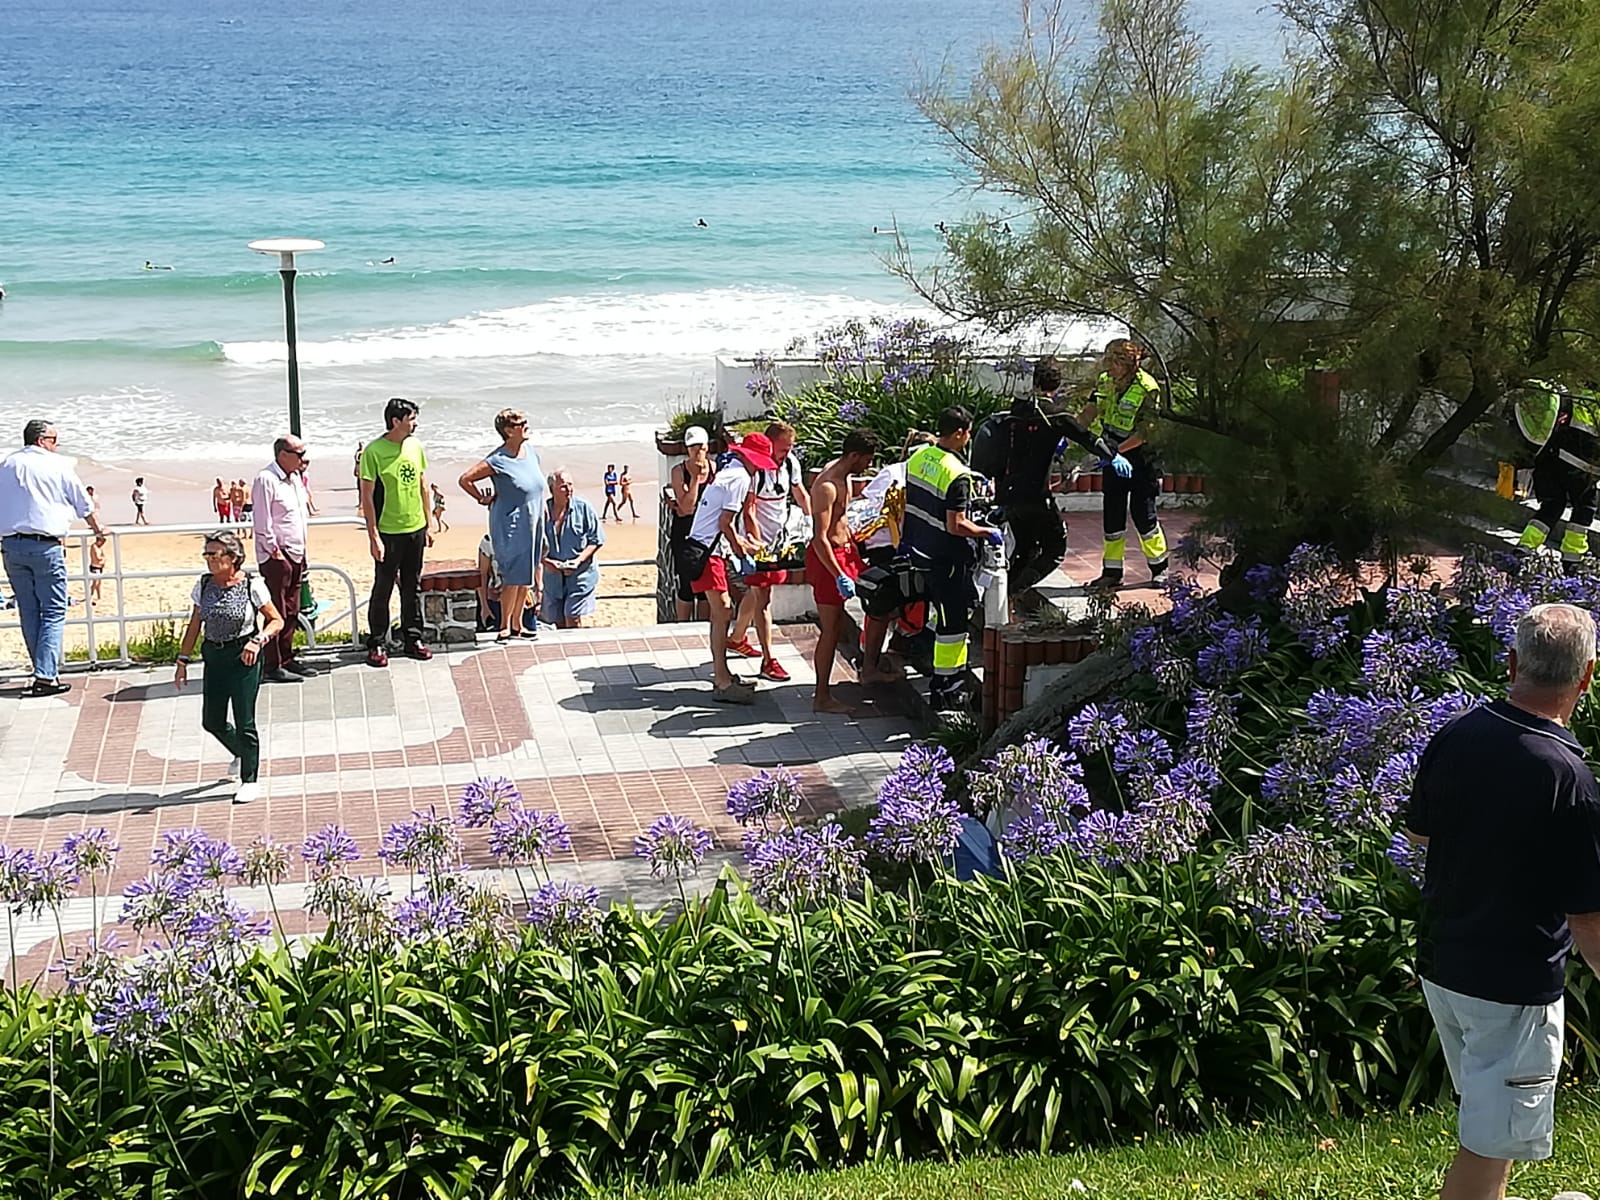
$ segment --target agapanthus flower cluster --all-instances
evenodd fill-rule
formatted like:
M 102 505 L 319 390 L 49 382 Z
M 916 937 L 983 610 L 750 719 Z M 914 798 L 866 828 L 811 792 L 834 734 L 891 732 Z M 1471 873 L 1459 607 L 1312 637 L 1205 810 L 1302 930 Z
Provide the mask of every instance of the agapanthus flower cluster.
M 1413 842 L 1402 833 L 1396 833 L 1392 837 L 1385 854 L 1401 873 L 1415 885 L 1420 887 L 1425 880 L 1427 847 Z
M 1200 678 L 1214 685 L 1239 676 L 1265 658 L 1270 648 L 1267 631 L 1259 617 L 1240 618 L 1232 614 L 1226 614 L 1211 624 L 1207 631 L 1207 640 L 1200 650 L 1196 662 Z
M 284 881 L 288 875 L 291 859 L 291 849 L 262 835 L 242 853 L 242 863 L 236 877 L 240 883 L 249 886 L 274 886 Z
M 515 807 L 491 822 L 487 849 L 501 862 L 517 866 L 545 863 L 555 854 L 571 851 L 572 837 L 567 822 L 557 814 Z
M 1352 591 L 1350 580 L 1329 550 L 1303 543 L 1291 554 L 1287 567 L 1286 589 L 1281 605 L 1282 619 L 1316 658 L 1325 658 L 1346 643 L 1349 635 L 1349 618 L 1342 611 L 1349 603 Z
M 1362 644 L 1362 676 L 1370 692 L 1407 695 L 1420 682 L 1434 678 L 1452 670 L 1458 665 L 1459 657 L 1449 643 L 1442 638 L 1431 634 L 1373 631 L 1367 635 Z
M 81 950 L 69 949 L 56 969 L 62 974 L 68 993 L 83 995 L 102 995 L 117 985 L 123 977 L 123 959 L 127 946 L 114 931 L 106 930 L 90 936 Z
M 727 811 L 741 826 L 765 829 L 774 821 L 781 825 L 791 824 L 804 802 L 804 792 L 799 776 L 786 768 L 780 766 L 735 783 L 728 789 L 726 801 Z
M 1111 749 L 1130 730 L 1130 723 L 1126 715 L 1110 705 L 1090 704 L 1084 707 L 1067 722 L 1067 740 L 1080 754 L 1097 754 Z
M 633 853 L 647 861 L 651 873 L 655 878 L 680 880 L 695 873 L 714 844 L 712 833 L 697 826 L 690 818 L 664 815 L 655 819 L 643 834 L 635 839 Z
M 470 782 L 463 788 L 460 800 L 460 824 L 465 828 L 480 828 L 486 826 L 509 811 L 521 809 L 522 795 L 512 780 L 505 777 L 481 777 Z
M 458 827 L 448 814 L 439 814 L 432 806 L 426 811 L 414 810 L 410 819 L 391 824 L 382 836 L 378 856 L 391 864 L 408 867 L 414 871 L 436 874 L 454 870 L 460 862 L 461 846 Z
M 61 850 L 71 863 L 73 871 L 80 879 L 95 874 L 110 874 L 119 848 L 106 828 L 95 828 L 70 834 L 64 839 Z
M 17 912 L 27 912 L 36 917 L 48 909 L 58 909 L 74 892 L 79 879 L 75 858 L 64 851 L 38 852 L 0 847 L 0 900 Z
M 1343 866 L 1338 857 L 1324 841 L 1289 824 L 1280 829 L 1260 829 L 1250 836 L 1244 847 L 1227 856 L 1218 873 L 1219 882 L 1247 912 L 1261 939 L 1268 944 L 1306 948 L 1319 942 L 1328 924 L 1339 919 L 1324 902 Z
M 1219 764 L 1238 732 L 1237 697 L 1215 689 L 1202 689 L 1194 692 L 1190 699 L 1186 717 L 1186 749 L 1189 755 L 1211 764 Z
M 303 843 L 301 852 L 303 860 L 310 864 L 313 880 L 343 871 L 345 864 L 358 860 L 362 856 L 355 840 L 347 831 L 336 825 L 328 824 L 321 830 L 308 836 Z
M 1173 761 L 1172 745 L 1156 730 L 1147 728 L 1124 733 L 1113 746 L 1114 768 L 1119 775 L 1129 777 L 1155 774 L 1169 767 Z
M 344 948 L 357 953 L 375 953 L 392 944 L 394 929 L 387 886 L 383 881 L 330 873 L 315 877 L 306 902 L 307 911 L 327 916 L 330 922 L 326 937 Z
M 1161 627 L 1153 624 L 1135 628 L 1128 638 L 1127 647 L 1134 666 L 1152 677 L 1164 694 L 1174 698 L 1181 696 L 1194 684 L 1195 664 Z
M 1050 856 L 1069 848 L 1075 848 L 1075 832 L 1080 822 L 1069 809 L 1033 804 L 1028 810 L 1005 825 L 1001 838 L 1001 849 L 1010 859 L 1019 860 Z
M 1388 588 L 1385 595 L 1386 623 L 1388 628 L 1396 633 L 1418 638 L 1442 638 L 1448 634 L 1450 627 L 1450 606 L 1438 589 L 1411 584 L 1395 583 Z
M 1020 743 L 1007 746 L 977 769 L 967 771 L 969 802 L 980 815 L 994 811 L 1025 810 L 1037 805 L 1052 809 L 1088 808 L 1088 794 L 1082 783 L 1083 768 L 1071 753 L 1046 737 L 1030 735 Z
M 1077 822 L 1070 842 L 1071 850 L 1080 857 L 1108 869 L 1119 867 L 1129 860 L 1129 838 L 1132 831 L 1127 815 L 1112 813 L 1103 809 L 1095 809 Z
M 754 895 L 769 909 L 780 912 L 804 910 L 831 899 L 843 897 L 860 887 L 864 879 L 865 850 L 835 824 L 825 824 L 815 828 L 797 827 L 772 833 L 747 849 L 749 883 Z
M 1280 600 L 1284 594 L 1288 581 L 1286 572 L 1278 566 L 1262 563 L 1251 567 L 1246 571 L 1244 576 L 1248 594 L 1253 599 L 1259 602 L 1272 602 Z
M 838 411 L 838 419 L 845 424 L 853 426 L 861 424 L 870 416 L 870 410 L 866 403 L 856 398 L 849 398 L 840 404 Z
M 468 922 L 467 910 L 453 888 L 422 887 L 394 905 L 393 912 L 394 927 L 403 939 L 411 942 L 442 941 L 463 930 Z
M 1170 602 L 1167 620 L 1173 631 L 1182 636 L 1194 638 L 1203 636 L 1217 615 L 1215 594 L 1206 592 L 1193 578 L 1173 576 L 1163 581 L 1161 589 Z
M 541 885 L 529 899 L 527 920 L 544 942 L 569 950 L 594 940 L 599 935 L 603 920 L 599 905 L 599 894 L 596 888 L 567 880 L 554 880 Z
M 909 746 L 894 770 L 881 783 L 878 795 L 878 811 L 870 823 L 866 836 L 868 844 L 889 859 L 901 861 L 941 862 L 953 854 L 961 828 L 961 813 L 955 801 L 946 797 L 944 776 L 955 769 L 953 759 L 943 747 L 920 745 Z

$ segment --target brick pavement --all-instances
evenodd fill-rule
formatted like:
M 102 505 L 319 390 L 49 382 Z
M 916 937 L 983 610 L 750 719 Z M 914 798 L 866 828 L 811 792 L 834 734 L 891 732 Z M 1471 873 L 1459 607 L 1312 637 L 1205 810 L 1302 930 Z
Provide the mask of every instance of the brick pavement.
M 0 694 L 0 844 L 53 849 L 72 831 L 105 826 L 122 848 L 109 887 L 114 894 L 146 872 L 151 849 L 167 830 L 196 827 L 244 846 L 264 833 L 293 846 L 329 821 L 346 827 L 362 844 L 365 871 L 384 873 L 375 851 L 383 828 L 428 805 L 453 806 L 463 785 L 482 775 L 515 780 L 529 806 L 559 812 L 572 828 L 574 848 L 552 871 L 648 902 L 665 896 L 631 852 L 632 839 L 665 812 L 694 817 L 717 836 L 714 866 L 736 857 L 740 831 L 724 810 L 726 788 L 763 767 L 784 764 L 802 775 L 812 815 L 869 800 L 913 730 L 893 695 L 878 694 L 859 720 L 811 713 L 813 628 L 779 627 L 777 656 L 794 678 L 786 685 L 763 683 L 752 707 L 721 707 L 710 699 L 710 659 L 703 628 L 658 627 L 543 632 L 538 642 L 458 649 L 422 663 L 396 657 L 385 672 L 347 658 L 321 660 L 334 669 L 302 685 L 263 685 L 259 718 L 263 738 L 262 799 L 246 807 L 231 804 L 231 788 L 216 785 L 229 757 L 200 727 L 199 685 L 176 693 L 168 668 L 122 670 L 77 677 L 64 698 L 23 699 L 11 688 Z M 56 933 L 52 922 L 24 920 L 16 937 L 25 975 L 42 968 Z M 63 910 L 68 933 L 83 937 L 97 923 L 88 899 Z M 289 929 L 305 928 L 299 885 L 276 894 Z M 492 869 L 481 832 L 465 840 L 469 868 Z M 834 668 L 846 694 L 859 687 L 846 663 Z M 240 888 L 241 902 L 264 908 L 265 897 Z M 398 895 L 409 882 L 389 880 Z

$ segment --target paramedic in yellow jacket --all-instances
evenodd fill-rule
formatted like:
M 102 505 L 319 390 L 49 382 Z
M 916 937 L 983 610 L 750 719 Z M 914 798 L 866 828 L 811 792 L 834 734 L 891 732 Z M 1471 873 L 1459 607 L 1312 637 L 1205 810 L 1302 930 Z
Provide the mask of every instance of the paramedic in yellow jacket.
M 1546 545 L 1553 529 L 1571 509 L 1558 545 L 1563 561 L 1570 570 L 1589 552 L 1589 528 L 1596 515 L 1597 485 L 1600 481 L 1600 398 L 1592 392 L 1570 391 L 1543 381 L 1530 381 L 1515 400 L 1515 416 L 1522 434 L 1541 449 L 1534 461 L 1532 485 L 1539 511 L 1524 529 L 1518 546 L 1529 553 Z
M 1094 586 L 1117 586 L 1123 581 L 1127 523 L 1130 512 L 1153 581 L 1161 579 L 1168 565 L 1167 543 L 1155 512 L 1162 485 L 1162 472 L 1154 451 L 1146 442 L 1145 430 L 1155 414 L 1159 391 L 1159 383 L 1140 367 L 1144 349 L 1129 339 L 1114 339 L 1106 347 L 1103 370 L 1084 416 L 1091 434 L 1105 438 L 1133 468 L 1130 476 L 1123 477 L 1102 461 L 1103 524 L 1104 528 L 1103 569 Z

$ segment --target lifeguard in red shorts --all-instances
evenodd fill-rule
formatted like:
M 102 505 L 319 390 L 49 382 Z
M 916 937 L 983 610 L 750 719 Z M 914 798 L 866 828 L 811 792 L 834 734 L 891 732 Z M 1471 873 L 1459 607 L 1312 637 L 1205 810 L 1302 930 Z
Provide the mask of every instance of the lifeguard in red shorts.
M 823 469 L 814 482 L 810 492 L 814 532 L 806 557 L 806 577 L 818 608 L 820 632 L 814 659 L 816 682 L 813 706 L 815 712 L 850 714 L 851 708 L 831 695 L 831 670 L 838 645 L 845 602 L 855 595 L 855 581 L 865 568 L 844 515 L 851 497 L 851 477 L 868 472 L 879 449 L 878 438 L 868 430 L 858 429 L 846 433 L 841 456 Z

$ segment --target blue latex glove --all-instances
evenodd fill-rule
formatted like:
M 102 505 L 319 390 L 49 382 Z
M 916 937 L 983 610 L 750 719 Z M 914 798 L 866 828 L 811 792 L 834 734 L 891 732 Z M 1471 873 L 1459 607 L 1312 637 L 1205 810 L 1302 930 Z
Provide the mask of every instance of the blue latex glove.
M 848 575 L 842 574 L 836 578 L 836 587 L 841 597 L 847 600 L 856 597 L 856 584 Z
M 1004 541 L 1003 533 L 998 529 L 990 528 L 985 535 L 985 540 L 991 545 L 998 546 L 1002 546 Z
M 1101 462 L 1102 470 L 1108 466 L 1118 477 L 1125 478 L 1131 477 L 1133 470 L 1131 462 L 1118 452 L 1107 462 Z

